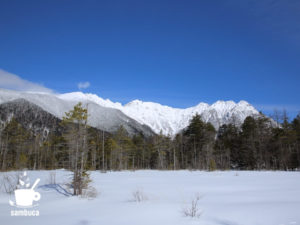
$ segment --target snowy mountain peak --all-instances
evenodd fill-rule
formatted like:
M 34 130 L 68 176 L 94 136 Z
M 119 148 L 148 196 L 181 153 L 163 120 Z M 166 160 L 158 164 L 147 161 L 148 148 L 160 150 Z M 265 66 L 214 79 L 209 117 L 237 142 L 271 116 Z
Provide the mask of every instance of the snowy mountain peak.
M 191 107 L 194 108 L 196 107 L 197 108 L 202 108 L 209 107 L 209 104 L 202 102 L 201 102 L 198 104 L 194 107 Z
M 238 102 L 237 105 L 242 106 L 249 107 L 253 107 L 251 104 L 246 101 L 242 100 Z
M 136 99 L 137 100 L 134 100 L 124 105 L 124 107 L 129 106 L 135 106 L 133 105 L 137 106 L 143 104 L 144 102 L 140 100 Z
M 135 120 L 141 124 L 150 127 L 155 132 L 159 134 L 161 130 L 163 134 L 173 136 L 181 130 L 188 126 L 190 119 L 196 114 L 201 115 L 203 121 L 212 123 L 217 130 L 222 124 L 227 124 L 233 122 L 237 125 L 241 125 L 244 120 L 247 116 L 252 116 L 259 115 L 259 112 L 249 103 L 243 100 L 237 103 L 233 101 L 217 101 L 211 105 L 202 102 L 195 106 L 184 109 L 180 108 L 175 108 L 157 103 L 151 102 L 144 102 L 140 100 L 134 100 L 124 105 L 118 102 L 112 102 L 111 100 L 101 98 L 95 94 L 90 93 L 74 92 L 62 94 L 44 94 L 24 93 L 6 90 L 0 90 L 0 103 L 3 102 L 19 98 L 25 98 L 37 104 L 49 112 L 60 117 L 77 102 L 92 103 L 105 108 L 110 108 L 119 110 L 127 116 Z M 100 119 L 96 116 L 92 115 L 93 120 L 96 124 Z M 94 107 L 88 109 L 93 110 Z M 93 111 L 89 112 L 93 115 Z
M 121 108 L 122 106 L 122 104 L 118 102 L 113 102 L 108 99 L 103 99 L 98 96 L 98 95 L 90 93 L 74 92 L 70 92 L 72 93 L 68 93 L 57 95 L 57 97 L 64 100 L 73 101 L 88 101 L 93 102 L 100 105 L 104 107 L 117 108 Z
M 236 106 L 236 103 L 232 101 L 218 101 L 211 105 L 211 108 L 215 108 L 213 109 L 221 111 L 226 111 L 230 109 L 231 109 Z
M 229 123 L 234 121 L 239 126 L 247 116 L 254 115 L 258 115 L 259 113 L 255 108 L 246 101 L 242 100 L 237 103 L 233 101 L 224 101 L 220 100 L 210 105 L 206 103 L 202 102 L 195 106 L 184 109 L 172 107 L 153 102 L 146 102 L 136 99 L 124 105 L 120 103 L 115 103 L 107 99 L 105 100 L 93 94 L 77 92 L 76 92 L 59 95 L 59 98 L 72 101 L 90 101 L 105 107 L 115 108 L 120 110 L 125 114 L 141 123 L 146 125 L 153 129 L 154 132 L 159 133 L 161 130 L 163 134 L 173 136 L 181 130 L 188 126 L 190 119 L 196 114 L 200 114 L 204 121 L 212 123 L 216 129 L 223 124 Z

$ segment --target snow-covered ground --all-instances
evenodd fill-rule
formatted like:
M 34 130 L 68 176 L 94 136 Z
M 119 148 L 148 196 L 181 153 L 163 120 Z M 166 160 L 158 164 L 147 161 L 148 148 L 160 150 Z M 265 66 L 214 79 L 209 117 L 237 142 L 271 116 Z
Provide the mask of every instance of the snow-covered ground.
M 14 200 L 14 196 L 2 193 L 0 195 L 0 225 L 7 225 L 25 224 L 36 225 L 58 224 L 65 225 L 170 225 L 218 225 L 285 225 L 300 224 L 300 172 L 273 172 L 227 171 L 223 172 L 183 171 L 145 171 L 131 171 L 102 173 L 95 171 L 91 173 L 92 185 L 100 192 L 95 199 L 90 200 L 72 196 L 68 197 L 52 189 L 43 188 L 43 185 L 48 184 L 50 171 L 29 171 L 28 174 L 32 182 L 37 178 L 41 178 L 37 191 L 41 193 L 41 199 L 35 209 L 40 211 L 40 217 L 11 217 L 10 212 L 18 208 L 9 205 L 9 199 Z M 197 193 L 201 195 L 199 205 L 202 215 L 198 218 L 183 217 L 182 209 L 189 207 L 191 201 Z M 56 170 L 56 183 L 63 184 L 70 179 L 70 172 L 62 170 Z M 132 193 L 137 190 L 141 190 L 148 199 L 145 201 L 134 203 Z

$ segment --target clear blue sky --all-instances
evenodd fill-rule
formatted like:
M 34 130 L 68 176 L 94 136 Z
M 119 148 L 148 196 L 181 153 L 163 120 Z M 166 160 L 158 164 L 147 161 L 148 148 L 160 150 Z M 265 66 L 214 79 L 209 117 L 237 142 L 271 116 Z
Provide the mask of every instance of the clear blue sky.
M 77 83 L 89 81 L 90 86 L 82 91 L 96 94 L 101 97 L 124 103 L 134 99 L 157 102 L 175 107 L 189 107 L 201 102 L 212 103 L 219 99 L 238 101 L 242 99 L 248 101 L 267 113 L 276 108 L 280 109 L 285 108 L 293 117 L 300 108 L 300 1 L 247 0 L 243 1 L 212 0 L 202 1 L 177 0 L 143 1 L 112 0 L 104 1 L 74 1 L 54 0 L 48 1 L 0 0 L 0 68 L 29 81 L 42 84 L 46 87 L 62 93 L 78 90 Z

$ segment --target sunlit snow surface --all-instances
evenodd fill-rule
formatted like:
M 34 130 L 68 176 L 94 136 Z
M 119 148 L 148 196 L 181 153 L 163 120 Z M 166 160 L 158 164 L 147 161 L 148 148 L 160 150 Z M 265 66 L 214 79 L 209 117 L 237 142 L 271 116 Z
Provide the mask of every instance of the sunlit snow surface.
M 99 194 L 95 199 L 89 200 L 76 197 L 67 197 L 52 189 L 47 190 L 41 187 L 48 183 L 50 171 L 29 171 L 28 175 L 33 182 L 36 178 L 42 178 L 36 191 L 41 193 L 41 200 L 36 208 L 40 213 L 40 217 L 10 217 L 10 211 L 17 209 L 9 205 L 9 199 L 14 199 L 14 195 L 0 194 L 0 225 L 7 225 L 27 224 L 36 225 L 58 224 L 67 225 L 172 225 L 186 225 L 190 224 L 211 225 L 285 225 L 300 224 L 300 172 L 251 172 L 245 171 L 241 172 L 231 171 L 222 172 L 180 171 L 158 171 L 112 172 L 102 173 L 95 171 L 90 174 L 93 180 L 92 185 L 98 190 Z M 182 209 L 188 206 L 191 200 L 198 192 L 202 197 L 198 205 L 203 212 L 199 218 L 187 218 L 182 215 Z M 59 169 L 56 173 L 56 182 L 61 184 L 69 180 L 72 173 Z M 136 190 L 141 190 L 147 196 L 148 200 L 141 202 L 132 202 L 132 193 Z

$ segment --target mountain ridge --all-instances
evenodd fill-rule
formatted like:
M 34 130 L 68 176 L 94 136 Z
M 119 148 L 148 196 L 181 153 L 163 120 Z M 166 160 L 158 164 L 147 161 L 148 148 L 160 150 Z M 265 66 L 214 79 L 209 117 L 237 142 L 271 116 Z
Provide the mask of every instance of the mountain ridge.
M 189 121 L 196 113 L 200 114 L 204 121 L 212 123 L 217 130 L 221 125 L 233 122 L 237 125 L 241 125 L 244 120 L 247 116 L 258 116 L 259 112 L 250 104 L 246 101 L 242 100 L 237 103 L 231 100 L 227 101 L 220 100 L 210 105 L 206 103 L 201 102 L 195 106 L 186 108 L 175 108 L 155 102 L 145 102 L 137 99 L 123 105 L 118 102 L 114 103 L 108 99 L 104 99 L 94 94 L 78 92 L 73 92 L 64 94 L 58 96 L 63 99 L 76 99 L 80 101 L 89 100 L 106 107 L 112 107 L 120 110 L 128 116 L 143 124 L 147 125 L 156 133 L 162 132 L 163 134 L 173 136 L 181 130 L 188 126 Z
M 90 101 L 85 101 L 83 106 L 88 107 L 89 112 L 88 123 L 91 126 L 107 132 L 112 133 L 117 131 L 121 125 L 125 128 L 130 135 L 141 133 L 146 136 L 150 136 L 154 134 L 152 130 L 148 126 L 140 124 L 135 120 L 127 116 L 119 110 L 117 109 L 105 107 L 102 106 Z M 73 100 L 66 101 L 57 97 L 56 95 L 52 94 L 44 93 L 20 92 L 2 89 L 0 89 L 0 105 L 9 102 L 19 99 L 24 99 L 40 107 L 44 110 L 60 119 L 65 116 L 65 112 L 70 111 L 79 101 Z
M 157 134 L 161 132 L 165 135 L 173 136 L 188 126 L 190 120 L 195 114 L 199 114 L 204 122 L 210 122 L 217 130 L 222 124 L 234 123 L 239 127 L 247 116 L 258 116 L 259 112 L 250 104 L 243 99 L 237 103 L 233 101 L 226 101 L 220 100 L 210 105 L 206 103 L 201 102 L 195 106 L 186 108 L 175 108 L 155 102 L 145 102 L 137 99 L 123 105 L 118 102 L 113 102 L 108 99 L 104 99 L 95 94 L 78 92 L 73 92 L 61 94 L 37 93 L 29 93 L 0 89 L 0 103 L 4 101 L 11 100 L 21 96 L 36 103 L 47 111 L 61 118 L 65 112 L 71 110 L 75 103 L 80 101 L 87 104 L 91 113 L 91 125 L 108 131 L 106 127 L 98 127 L 102 125 L 98 120 L 102 120 L 102 123 L 108 123 L 106 122 L 114 123 L 113 130 L 115 130 L 118 124 L 114 120 L 121 117 L 120 123 L 125 126 L 135 124 L 130 128 L 137 127 L 140 131 L 145 126 L 150 128 Z M 104 113 L 105 120 L 98 115 L 100 111 L 111 111 L 115 116 L 113 120 L 111 113 Z M 143 130 L 150 135 L 151 132 Z M 136 124 L 135 121 L 140 124 Z

